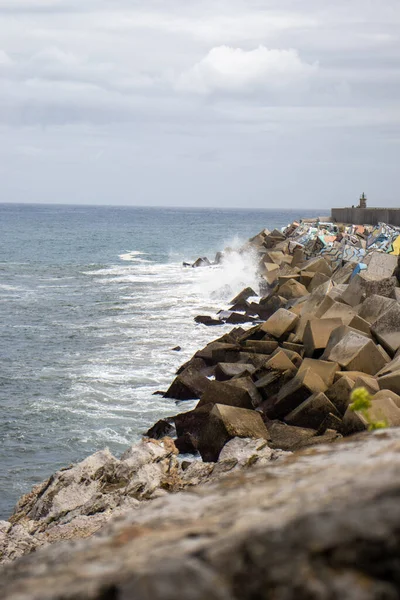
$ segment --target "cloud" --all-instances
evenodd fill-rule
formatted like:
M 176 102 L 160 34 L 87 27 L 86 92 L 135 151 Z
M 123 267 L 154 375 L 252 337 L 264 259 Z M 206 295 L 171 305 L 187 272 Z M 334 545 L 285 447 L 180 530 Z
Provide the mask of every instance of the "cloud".
M 178 90 L 206 94 L 221 91 L 248 93 L 260 88 L 281 89 L 291 85 L 295 86 L 314 75 L 318 69 L 317 63 L 309 64 L 301 60 L 297 51 L 293 49 L 269 49 L 263 46 L 247 51 L 240 48 L 233 48 L 226 45 L 212 48 L 205 57 L 178 77 L 176 85 Z

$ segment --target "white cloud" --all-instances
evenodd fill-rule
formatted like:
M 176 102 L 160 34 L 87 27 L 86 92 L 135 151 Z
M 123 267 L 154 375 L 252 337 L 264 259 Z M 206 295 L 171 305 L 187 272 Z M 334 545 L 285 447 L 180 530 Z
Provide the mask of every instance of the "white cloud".
M 220 46 L 214 48 L 199 62 L 178 77 L 176 87 L 180 90 L 204 94 L 221 91 L 238 92 L 250 92 L 263 87 L 279 89 L 298 84 L 316 73 L 318 67 L 317 63 L 309 64 L 301 60 L 297 51 L 293 49 L 269 49 L 263 46 L 247 51 L 240 48 L 234 48 L 227 46 Z

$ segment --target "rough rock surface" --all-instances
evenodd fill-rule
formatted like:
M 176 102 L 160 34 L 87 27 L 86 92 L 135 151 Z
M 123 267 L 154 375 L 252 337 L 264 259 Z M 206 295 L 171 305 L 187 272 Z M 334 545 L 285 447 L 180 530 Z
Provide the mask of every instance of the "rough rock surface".
M 171 438 L 165 438 L 159 441 L 148 439 L 130 447 L 119 460 L 106 450 L 95 453 L 83 461 L 57 472 L 20 499 L 9 521 L 0 521 L 0 563 L 10 561 L 43 545 L 62 540 L 88 537 L 101 528 L 111 517 L 139 507 L 141 503 L 217 477 L 235 467 L 244 467 L 257 461 L 276 460 L 287 453 L 269 448 L 265 439 L 260 440 L 235 438 L 224 446 L 217 466 L 196 460 L 183 462 L 177 459 L 178 452 Z M 255 416 L 262 421 L 258 413 L 250 413 Z
M 45 548 L 3 567 L 0 579 L 0 597 L 4 600 L 174 600 L 179 597 L 188 600 L 230 600 L 241 599 L 306 600 L 398 599 L 400 594 L 400 429 L 393 429 L 358 436 L 342 442 L 303 451 L 274 464 L 266 462 L 256 468 L 238 470 L 214 482 L 145 503 L 109 523 L 100 533 L 88 539 L 58 544 Z M 240 440 L 241 450 L 247 440 Z

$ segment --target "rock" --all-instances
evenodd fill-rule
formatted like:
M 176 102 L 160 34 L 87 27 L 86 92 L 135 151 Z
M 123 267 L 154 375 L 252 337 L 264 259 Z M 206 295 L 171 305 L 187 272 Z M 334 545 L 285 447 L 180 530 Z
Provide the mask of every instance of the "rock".
M 192 265 L 193 268 L 203 267 L 207 266 L 211 266 L 211 263 L 207 257 L 201 257 L 197 259 Z
M 329 387 L 333 384 L 335 375 L 340 369 L 338 363 L 320 360 L 315 359 L 305 358 L 302 363 L 298 371 L 299 375 L 308 369 L 310 370 L 321 378 L 327 387 Z
M 207 389 L 210 384 L 210 380 L 204 375 L 192 367 L 189 367 L 176 377 L 167 391 L 164 396 L 166 398 L 171 398 L 181 400 L 185 400 L 198 399 Z
M 274 413 L 275 417 L 280 419 L 284 417 L 298 406 L 313 394 L 319 392 L 323 392 L 328 388 L 323 380 L 314 372 L 310 369 L 307 369 L 300 374 L 298 374 L 281 388 L 278 394 L 274 407 Z
M 293 376 L 293 371 L 291 370 L 287 372 L 282 373 L 281 371 L 276 370 L 274 371 L 270 371 L 258 379 L 255 383 L 257 389 L 265 400 L 276 395 L 284 384 L 290 380 Z
M 286 298 L 287 300 L 295 298 L 300 298 L 304 296 L 308 295 L 307 288 L 298 281 L 292 278 L 287 281 L 287 282 L 280 286 L 278 292 L 280 296 Z
M 208 404 L 202 407 L 197 407 L 193 410 L 173 416 L 177 437 L 175 444 L 180 453 L 197 453 L 198 441 L 202 431 L 206 425 L 211 411 L 213 407 L 213 404 Z
M 250 287 L 245 287 L 239 294 L 233 298 L 229 304 L 231 305 L 235 305 L 236 303 L 240 303 L 245 301 L 249 298 L 253 296 L 257 296 L 257 293 Z
M 197 407 L 197 409 L 207 404 L 222 404 L 245 409 L 253 409 L 252 399 L 248 391 L 240 387 L 233 385 L 232 382 L 211 381 L 206 392 L 202 395 Z
M 294 329 L 298 321 L 298 317 L 286 309 L 280 308 L 261 326 L 261 331 L 270 335 L 278 339 L 280 338 Z
M 395 371 L 395 372 L 387 374 L 383 376 L 378 378 L 378 383 L 381 390 L 390 390 L 397 394 L 400 394 L 400 371 Z
M 287 299 L 275 294 L 265 298 L 261 298 L 260 303 L 260 307 L 262 307 L 263 314 L 263 318 L 267 319 L 271 316 L 278 310 L 285 307 L 287 303 Z
M 400 407 L 400 396 L 392 391 L 386 389 L 382 389 L 373 395 L 372 399 L 373 403 L 375 400 L 388 398 L 392 400 L 396 405 L 399 409 Z
M 264 439 L 256 439 L 235 437 L 225 444 L 219 455 L 218 463 L 223 463 L 227 461 L 234 461 L 236 466 L 243 468 L 247 468 L 255 465 L 260 466 L 267 465 L 272 460 L 276 460 L 280 455 L 268 446 L 268 442 Z M 283 451 L 280 457 L 281 458 L 289 455 Z
M 367 430 L 371 422 L 384 422 L 387 427 L 400 427 L 400 409 L 397 405 L 391 398 L 387 397 L 373 400 L 371 407 L 367 412 L 367 418 L 362 412 L 356 411 L 352 411 L 348 408 L 343 418 L 343 425 L 345 433 L 349 434 Z
M 0 597 L 4 600 L 55 600 L 67 599 L 94 600 L 140 598 L 144 600 L 169 600 L 173 598 L 220 600 L 231 598 L 264 598 L 271 589 L 276 599 L 338 599 L 397 598 L 399 594 L 398 574 L 400 570 L 398 546 L 400 453 L 398 430 L 388 430 L 297 453 L 282 462 L 232 472 L 209 485 L 154 500 L 110 523 L 101 534 L 82 541 L 47 547 L 3 568 L 0 583 Z
M 214 264 L 216 264 L 217 265 L 222 263 L 224 258 L 224 253 L 220 251 L 218 251 L 215 256 L 214 260 Z
M 304 355 L 304 348 L 303 344 L 302 344 L 287 341 L 282 343 L 282 349 L 291 350 L 289 351 L 296 352 L 302 359 Z
M 173 417 L 166 419 L 162 419 L 158 421 L 145 433 L 145 436 L 155 440 L 159 440 L 165 437 L 170 437 L 174 436 L 175 432 L 175 428 L 173 424 Z
M 207 326 L 211 326 L 222 325 L 223 323 L 221 320 L 212 318 L 211 316 L 205 315 L 199 315 L 194 318 L 195 323 L 202 324 Z
M 197 446 L 202 457 L 205 462 L 216 462 L 224 445 L 231 439 L 235 437 L 269 440 L 268 432 L 259 413 L 253 410 L 248 410 L 231 406 L 215 404 L 209 414 L 206 422 L 200 433 Z
M 217 381 L 226 381 L 236 376 L 241 376 L 254 373 L 256 369 L 253 365 L 244 363 L 218 363 L 215 370 L 215 377 Z
M 251 399 L 252 407 L 255 408 L 259 406 L 262 401 L 262 397 L 255 384 L 250 376 L 244 376 L 240 377 L 236 377 L 229 381 L 230 385 L 241 388 L 247 391 Z
M 352 391 L 354 387 L 354 381 L 348 377 L 344 376 L 341 377 L 326 390 L 325 394 L 328 398 L 335 406 L 339 412 L 343 416 L 347 409 L 350 402 L 350 396 Z
M 179 352 L 182 350 L 181 346 L 176 346 L 172 348 L 172 351 Z
M 326 347 L 331 334 L 333 330 L 342 325 L 342 320 L 339 318 L 325 318 L 321 319 L 311 319 L 307 320 L 304 330 L 303 337 L 303 343 L 305 351 L 305 356 L 311 358 L 316 355 L 317 356 L 322 354 Z
M 374 375 L 384 366 L 385 362 L 383 357 L 372 341 L 364 336 L 361 332 L 357 332 L 343 327 L 333 331 L 324 354 L 321 359 L 336 362 L 344 369 L 350 371 L 356 370 L 369 374 Z
M 400 305 L 396 302 L 395 304 L 378 317 L 378 318 L 371 326 L 371 331 L 378 340 L 392 357 L 400 347 Z
M 284 420 L 290 425 L 301 427 L 305 427 L 318 430 L 328 415 L 332 414 L 339 418 L 340 414 L 332 403 L 323 392 L 318 392 L 308 398 L 286 416 Z
M 344 431 L 343 423 L 342 419 L 337 416 L 337 413 L 333 414 L 334 413 L 329 413 L 322 422 L 320 426 L 317 431 L 318 435 L 324 435 L 327 430 L 335 431 L 341 433 Z
M 228 316 L 225 316 L 224 321 L 229 324 L 237 324 L 253 322 L 255 321 L 254 317 L 249 315 L 250 314 L 242 314 L 235 312 L 232 311 Z

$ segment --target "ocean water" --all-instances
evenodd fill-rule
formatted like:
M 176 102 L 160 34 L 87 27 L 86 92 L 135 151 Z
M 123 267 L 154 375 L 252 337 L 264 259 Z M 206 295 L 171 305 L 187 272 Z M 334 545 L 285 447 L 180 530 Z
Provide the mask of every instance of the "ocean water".
M 246 285 L 256 285 L 252 259 L 234 256 L 226 266 L 201 269 L 184 268 L 181 263 L 206 255 L 213 259 L 216 252 L 227 246 L 236 246 L 265 227 L 283 227 L 295 218 L 318 215 L 318 211 L 246 211 L 0 204 L 0 519 L 8 517 L 17 499 L 56 470 L 107 446 L 117 455 L 134 442 L 158 419 L 192 407 L 194 403 L 177 403 L 152 394 L 168 387 L 177 368 L 199 348 L 228 330 L 229 326 L 210 328 L 193 323 L 196 314 L 213 313 L 226 306 L 231 297 Z M 177 344 L 183 348 L 181 352 L 171 351 Z

